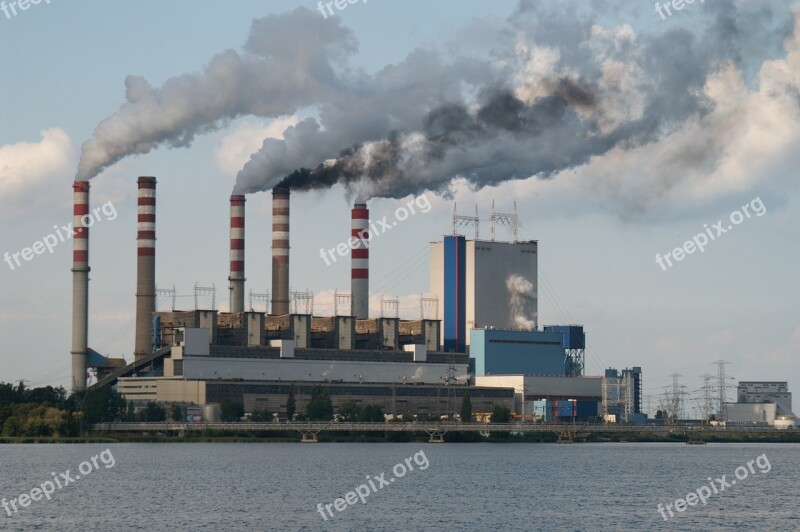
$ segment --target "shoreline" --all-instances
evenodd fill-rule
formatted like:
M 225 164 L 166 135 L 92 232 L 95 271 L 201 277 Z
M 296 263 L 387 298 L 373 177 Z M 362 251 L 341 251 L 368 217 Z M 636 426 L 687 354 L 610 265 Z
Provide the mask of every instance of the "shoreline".
M 147 432 L 115 434 L 111 437 L 105 433 L 95 433 L 80 437 L 0 437 L 0 444 L 60 444 L 119 443 L 298 443 L 302 440 L 300 434 L 291 432 L 276 436 L 267 436 L 254 433 L 230 433 L 209 431 L 195 435 L 182 435 Z M 428 443 L 428 434 L 422 433 L 327 433 L 318 434 L 318 443 Z M 500 444 L 521 443 L 557 443 L 558 437 L 555 433 L 500 434 L 490 437 L 485 437 L 478 434 L 453 431 L 444 435 L 444 443 L 496 443 Z M 780 433 L 737 434 L 713 432 L 693 433 L 693 439 L 699 439 L 706 443 L 749 443 L 772 444 L 800 443 L 800 431 Z M 655 435 L 651 433 L 610 433 L 594 433 L 584 437 L 576 437 L 573 443 L 686 443 L 688 439 L 684 434 Z

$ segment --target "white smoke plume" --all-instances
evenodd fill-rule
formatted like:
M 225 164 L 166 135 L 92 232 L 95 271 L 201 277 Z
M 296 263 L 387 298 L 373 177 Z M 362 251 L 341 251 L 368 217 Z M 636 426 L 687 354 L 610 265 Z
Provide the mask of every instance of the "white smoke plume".
M 510 327 L 530 331 L 536 330 L 537 326 L 533 312 L 533 303 L 536 296 L 534 284 L 522 276 L 513 274 L 507 278 L 506 285 L 510 295 Z
M 342 83 L 331 64 L 355 51 L 356 45 L 351 30 L 341 26 L 338 18 L 328 21 L 304 8 L 282 15 L 271 15 L 254 21 L 243 53 L 227 50 L 215 56 L 201 73 L 189 73 L 168 79 L 160 88 L 153 87 L 141 76 L 128 76 L 125 81 L 127 101 L 113 114 L 99 123 L 92 138 L 84 143 L 76 179 L 91 179 L 107 167 L 130 155 L 147 153 L 160 146 L 189 147 L 197 135 L 212 131 L 241 116 L 280 117 L 292 114 L 299 108 L 343 97 Z
M 680 176 L 711 175 L 726 163 L 726 142 L 709 118 L 721 104 L 707 88 L 726 68 L 750 77 L 766 65 L 788 63 L 779 58 L 791 56 L 799 40 L 790 1 L 718 0 L 693 10 L 692 24 L 645 24 L 638 31 L 627 23 L 609 24 L 608 12 L 628 13 L 631 4 L 620 0 L 539 2 L 522 0 L 501 29 L 481 35 L 489 50 L 470 55 L 469 31 L 446 53 L 416 49 L 406 59 L 369 74 L 353 68 L 348 60 L 358 49 L 353 33 L 336 17 L 324 18 L 306 8 L 254 20 L 243 52 L 228 50 L 214 57 L 204 71 L 173 77 L 157 88 L 132 75 L 125 80 L 127 103 L 97 126 L 94 137 L 84 144 L 77 178 L 88 179 L 126 156 L 146 153 L 160 146 L 187 147 L 198 136 L 241 116 L 284 117 L 305 110 L 312 116 L 286 129 L 282 139 L 268 138 L 238 173 L 235 193 L 254 193 L 283 184 L 301 191 L 341 184 L 363 196 L 400 197 L 429 190 L 444 191 L 454 177 L 465 177 L 476 189 L 514 179 L 547 178 L 610 154 L 615 160 L 670 139 L 690 128 L 698 139 L 711 139 L 707 147 L 699 142 L 694 151 L 672 150 L 679 155 L 644 173 L 654 178 L 647 188 L 662 193 L 687 185 Z M 764 92 L 764 100 L 797 101 L 800 79 L 787 79 L 782 86 Z M 650 199 L 638 192 L 628 201 L 632 210 Z M 737 129 L 745 130 L 760 117 L 746 115 Z M 745 94 L 759 94 L 758 84 L 742 85 Z

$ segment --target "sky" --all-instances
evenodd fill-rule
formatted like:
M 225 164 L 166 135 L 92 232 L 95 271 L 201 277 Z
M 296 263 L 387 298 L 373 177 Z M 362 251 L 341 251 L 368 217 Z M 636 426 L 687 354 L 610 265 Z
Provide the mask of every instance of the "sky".
M 109 205 L 92 229 L 89 345 L 103 354 L 132 360 L 135 301 L 136 177 L 158 176 L 157 287 L 176 289 L 178 308 L 194 307 L 194 285 L 215 286 L 217 308 L 227 310 L 229 194 L 247 191 L 247 290 L 263 294 L 270 286 L 271 204 L 267 190 L 301 167 L 311 170 L 292 197 L 291 289 L 313 291 L 317 314 L 333 313 L 333 290 L 349 291 L 349 259 L 324 263 L 319 250 L 333 248 L 350 234 L 349 207 L 356 198 L 369 198 L 372 219 L 393 218 L 397 208 L 424 195 L 431 209 L 411 215 L 371 243 L 371 307 L 378 312 L 382 295 L 399 299 L 403 317 L 419 317 L 419 296 L 429 291 L 428 244 L 451 232 L 453 209 L 472 216 L 478 206 L 481 238 L 487 238 L 492 201 L 500 212 L 519 211 L 521 239 L 539 240 L 539 324 L 580 323 L 587 331 L 587 375 L 600 375 L 604 368 L 641 366 L 652 409 L 678 373 L 691 411 L 706 374 L 717 374 L 713 361 L 726 360 L 729 380 L 789 380 L 790 391 L 800 380 L 800 284 L 797 279 L 800 196 L 796 174 L 800 159 L 800 12 L 794 1 L 724 1 L 691 5 L 662 17 L 648 2 L 511 0 L 370 1 L 354 3 L 325 16 L 312 1 L 75 1 L 52 0 L 0 17 L 0 216 L 6 225 L 0 253 L 19 253 L 71 221 L 72 180 L 91 177 L 93 206 Z M 70 369 L 71 243 L 67 240 L 20 264 L 0 263 L 0 381 L 68 386 Z M 682 260 L 656 261 L 692 239 Z M 159 308 L 170 308 L 170 298 L 160 297 Z M 502 226 L 497 238 L 511 238 Z

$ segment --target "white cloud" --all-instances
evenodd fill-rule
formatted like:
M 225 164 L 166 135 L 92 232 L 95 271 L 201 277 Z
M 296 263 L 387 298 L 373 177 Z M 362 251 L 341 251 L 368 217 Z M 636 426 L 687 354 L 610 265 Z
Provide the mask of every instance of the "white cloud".
M 241 169 L 250 159 L 251 155 L 260 149 L 265 139 L 270 138 L 283 139 L 283 133 L 288 127 L 296 125 L 300 120 L 295 116 L 291 116 L 266 122 L 250 119 L 241 122 L 232 128 L 230 132 L 223 137 L 215 152 L 215 159 L 218 170 L 228 177 L 234 178 Z
M 70 183 L 69 177 L 74 173 L 76 151 L 68 134 L 58 127 L 41 131 L 41 140 L 37 142 L 22 142 L 0 146 L 0 214 L 1 218 L 13 217 L 32 210 L 67 205 L 71 202 Z

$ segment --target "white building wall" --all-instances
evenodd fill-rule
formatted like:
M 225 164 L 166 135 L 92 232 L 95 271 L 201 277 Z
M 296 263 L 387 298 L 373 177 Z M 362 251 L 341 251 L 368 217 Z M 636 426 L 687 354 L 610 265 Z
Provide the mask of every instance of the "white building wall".
M 761 423 L 765 422 L 770 426 L 774 426 L 776 417 L 777 407 L 774 403 L 753 404 L 747 403 L 725 403 L 726 422 L 743 424 L 752 423 Z
M 527 242 L 516 243 L 466 240 L 466 252 L 465 279 L 466 287 L 466 344 L 470 342 L 469 330 L 479 327 L 517 328 L 511 312 L 511 297 L 506 282 L 511 275 L 520 275 L 533 284 L 533 299 L 528 318 L 538 327 L 538 243 Z M 443 283 L 444 273 L 443 242 L 432 242 L 430 249 L 430 292 L 439 298 L 440 319 L 444 317 L 444 288 Z
M 516 243 L 474 241 L 467 244 L 468 258 L 471 248 L 475 257 L 467 265 L 474 263 L 473 277 L 467 276 L 467 300 L 473 306 L 472 323 L 468 317 L 467 328 L 484 327 L 509 328 L 517 328 L 512 312 L 512 297 L 507 287 L 507 280 L 513 275 L 519 275 L 533 284 L 533 295 L 531 304 L 525 317 L 533 322 L 538 328 L 538 291 L 536 243 Z M 474 294 L 471 300 L 469 292 Z

